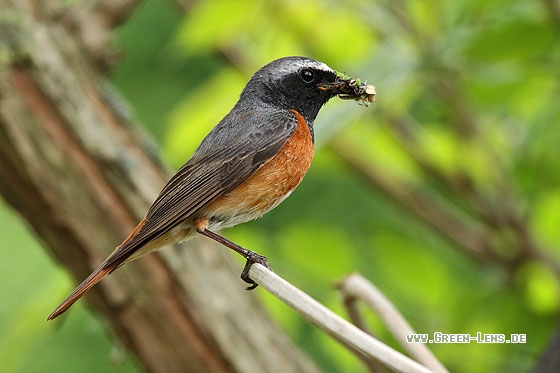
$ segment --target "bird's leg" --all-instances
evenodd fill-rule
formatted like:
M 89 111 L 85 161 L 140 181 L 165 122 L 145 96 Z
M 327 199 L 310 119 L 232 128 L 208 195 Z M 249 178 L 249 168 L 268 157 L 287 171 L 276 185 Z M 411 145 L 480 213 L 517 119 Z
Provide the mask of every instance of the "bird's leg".
M 249 276 L 249 272 L 250 268 L 253 264 L 258 263 L 270 269 L 266 257 L 258 254 L 239 245 L 227 239 L 220 235 L 206 229 L 207 223 L 207 219 L 197 219 L 194 224 L 197 232 L 233 250 L 242 256 L 247 260 L 246 264 L 241 274 L 241 279 L 250 285 L 247 290 L 255 289 L 258 285 Z

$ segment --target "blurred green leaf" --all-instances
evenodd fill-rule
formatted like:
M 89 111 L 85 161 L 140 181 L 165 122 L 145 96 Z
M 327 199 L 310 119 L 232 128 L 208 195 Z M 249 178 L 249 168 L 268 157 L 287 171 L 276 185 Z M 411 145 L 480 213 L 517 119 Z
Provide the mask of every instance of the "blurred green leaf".
M 560 310 L 560 285 L 558 280 L 548 267 L 544 266 L 540 263 L 534 262 L 530 262 L 525 264 L 518 274 L 518 281 L 525 286 L 525 300 L 528 308 L 532 309 L 535 313 L 545 315 L 556 315 Z

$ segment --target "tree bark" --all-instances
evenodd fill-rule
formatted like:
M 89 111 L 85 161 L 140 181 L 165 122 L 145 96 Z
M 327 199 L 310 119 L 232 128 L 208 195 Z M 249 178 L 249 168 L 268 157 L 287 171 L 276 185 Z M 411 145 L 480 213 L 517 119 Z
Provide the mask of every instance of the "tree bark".
M 4 199 L 23 216 L 53 256 L 70 271 L 77 283 L 86 277 L 137 224 L 169 176 L 148 140 L 119 110 L 120 106 L 112 97 L 98 63 L 78 32 L 73 32 L 66 22 L 61 21 L 58 1 L 1 0 L 0 33 L 0 192 Z M 205 239 L 190 241 L 185 248 L 177 245 L 128 264 L 98 284 L 86 298 L 92 307 L 108 321 L 115 335 L 133 352 L 148 371 L 167 372 L 187 371 L 286 372 L 314 372 L 316 368 L 269 319 L 253 292 L 246 292 L 239 278 L 241 265 L 232 259 L 232 254 Z M 53 294 L 53 309 L 58 303 L 60 294 Z

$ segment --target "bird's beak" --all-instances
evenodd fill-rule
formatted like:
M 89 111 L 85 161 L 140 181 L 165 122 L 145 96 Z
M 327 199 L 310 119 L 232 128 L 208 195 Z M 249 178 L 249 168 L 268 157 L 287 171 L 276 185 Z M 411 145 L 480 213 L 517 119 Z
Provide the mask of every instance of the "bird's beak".
M 334 95 L 338 95 L 342 99 L 350 99 L 355 100 L 366 106 L 375 101 L 375 96 L 376 94 L 374 85 L 367 85 L 365 82 L 363 83 L 358 79 L 353 78 L 337 72 L 337 76 L 335 81 L 331 83 L 322 83 L 318 84 L 317 88 L 324 91 L 328 91 Z

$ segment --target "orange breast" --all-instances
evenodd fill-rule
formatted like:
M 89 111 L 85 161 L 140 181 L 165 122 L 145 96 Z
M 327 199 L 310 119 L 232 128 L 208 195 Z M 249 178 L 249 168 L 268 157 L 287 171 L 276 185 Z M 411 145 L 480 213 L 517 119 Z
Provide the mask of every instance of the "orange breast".
M 282 202 L 299 184 L 310 167 L 314 151 L 313 142 L 309 128 L 303 116 L 294 110 L 293 112 L 297 119 L 297 125 L 295 131 L 278 153 L 266 162 L 246 180 L 233 190 L 217 199 L 204 209 L 204 215 L 216 216 L 224 220 L 217 228 L 231 226 L 259 217 Z

